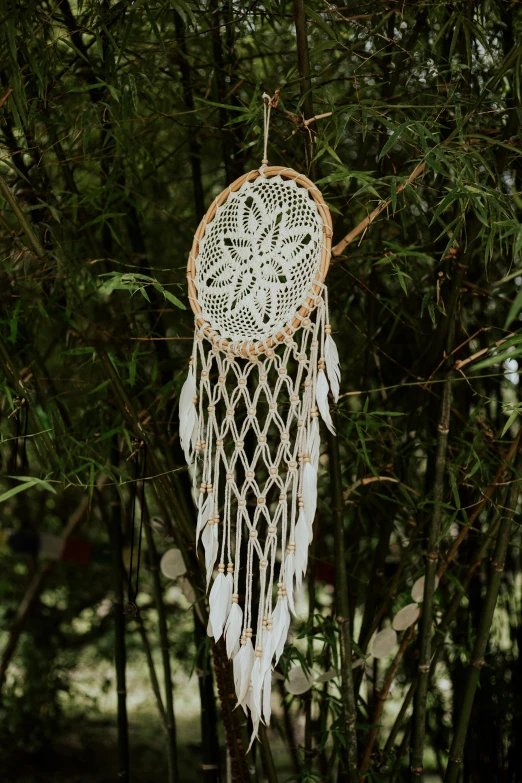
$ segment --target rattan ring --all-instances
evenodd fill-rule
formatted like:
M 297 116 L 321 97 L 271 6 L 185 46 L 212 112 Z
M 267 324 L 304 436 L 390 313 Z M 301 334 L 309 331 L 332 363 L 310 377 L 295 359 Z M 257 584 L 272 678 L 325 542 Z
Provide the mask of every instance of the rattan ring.
M 332 236 L 332 224 L 330 212 L 317 186 L 304 175 L 291 169 L 279 166 L 264 166 L 258 170 L 254 170 L 238 178 L 215 199 L 202 220 L 196 232 L 187 265 L 188 292 L 192 309 L 196 317 L 197 326 L 209 340 L 216 342 L 224 351 L 229 350 L 245 357 L 264 352 L 282 342 L 289 337 L 298 329 L 303 318 L 307 317 L 315 305 L 315 298 L 320 292 L 328 270 L 330 261 Z M 278 176 L 293 180 L 298 185 L 307 190 L 315 203 L 322 223 L 322 240 L 320 261 L 306 303 L 297 310 L 291 321 L 273 336 L 259 341 L 245 341 L 238 345 L 226 339 L 220 339 L 220 335 L 200 315 L 202 311 L 198 298 L 195 282 L 196 274 L 196 263 L 200 245 L 208 226 L 214 218 L 217 210 L 227 199 L 231 193 L 237 191 L 247 182 L 255 180 L 261 176 L 270 178 Z

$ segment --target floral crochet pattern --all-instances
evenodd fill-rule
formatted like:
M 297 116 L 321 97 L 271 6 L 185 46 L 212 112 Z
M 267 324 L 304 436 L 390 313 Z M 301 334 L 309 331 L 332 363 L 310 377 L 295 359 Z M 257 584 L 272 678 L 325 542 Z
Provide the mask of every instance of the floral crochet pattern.
M 219 207 L 213 220 L 208 224 L 199 246 L 195 282 L 203 319 L 224 338 L 235 341 L 263 339 L 277 333 L 290 322 L 306 299 L 315 277 L 321 256 L 322 222 L 316 205 L 307 190 L 292 180 L 279 176 L 267 178 L 261 176 L 253 181 L 248 181 Z

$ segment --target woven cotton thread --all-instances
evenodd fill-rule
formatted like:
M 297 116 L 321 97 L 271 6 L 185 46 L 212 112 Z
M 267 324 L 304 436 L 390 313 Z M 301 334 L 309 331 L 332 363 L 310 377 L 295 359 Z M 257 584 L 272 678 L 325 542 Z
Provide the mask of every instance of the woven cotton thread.
M 292 180 L 278 176 L 269 178 L 261 177 L 247 182 L 218 208 L 199 245 L 195 282 L 202 317 L 223 337 L 233 341 L 262 340 L 281 330 L 293 316 L 315 277 L 318 267 L 323 236 L 323 225 L 316 204 L 305 189 Z

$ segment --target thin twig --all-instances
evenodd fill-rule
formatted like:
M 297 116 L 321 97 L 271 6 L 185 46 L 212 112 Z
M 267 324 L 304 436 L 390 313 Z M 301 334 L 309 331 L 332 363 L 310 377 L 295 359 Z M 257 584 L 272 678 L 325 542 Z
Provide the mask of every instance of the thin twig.
M 377 207 L 339 242 L 332 249 L 332 256 L 337 256 L 341 255 L 347 246 L 358 236 L 367 230 L 367 229 L 374 221 L 392 202 L 391 198 L 382 203 Z M 396 194 L 399 194 L 424 172 L 426 165 L 425 161 L 417 166 L 404 183 L 400 185 L 396 188 Z

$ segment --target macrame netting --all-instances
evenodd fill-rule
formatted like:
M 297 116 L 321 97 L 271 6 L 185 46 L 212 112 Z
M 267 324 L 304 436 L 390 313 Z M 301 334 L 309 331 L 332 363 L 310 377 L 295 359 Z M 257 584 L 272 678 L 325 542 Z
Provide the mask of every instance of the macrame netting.
M 269 723 L 272 672 L 282 653 L 295 607 L 293 599 L 305 576 L 317 501 L 317 475 L 320 450 L 319 415 L 333 433 L 327 393 L 338 399 L 340 378 L 338 358 L 329 323 L 327 291 L 324 282 L 329 260 L 331 240 L 331 217 L 318 189 L 306 178 L 289 169 L 265 166 L 237 180 L 215 200 L 197 231 L 188 265 L 189 294 L 196 319 L 195 337 L 189 372 L 180 397 L 180 439 L 193 473 L 198 513 L 196 536 L 204 548 L 207 588 L 211 583 L 209 633 L 217 640 L 224 634 L 228 656 L 233 659 L 234 679 L 238 703 L 250 711 L 256 737 L 260 720 Z

